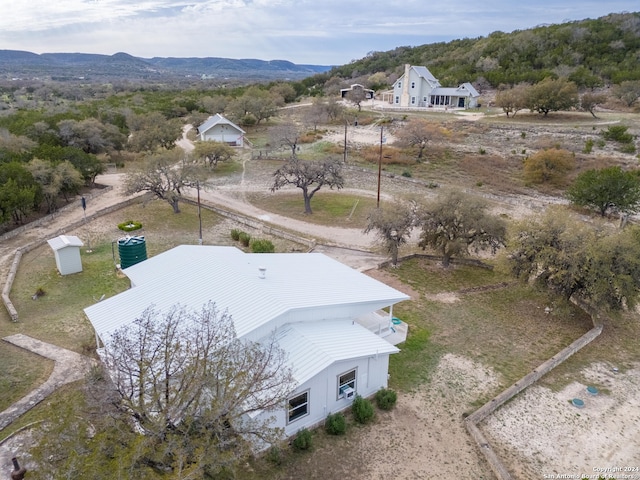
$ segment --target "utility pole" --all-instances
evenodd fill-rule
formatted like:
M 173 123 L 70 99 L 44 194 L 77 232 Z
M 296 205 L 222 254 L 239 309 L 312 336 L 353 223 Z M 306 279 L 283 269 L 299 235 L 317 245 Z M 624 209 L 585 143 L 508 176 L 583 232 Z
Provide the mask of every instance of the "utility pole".
M 381 124 L 380 137 L 379 159 L 378 166 L 378 174 L 377 197 L 377 208 L 379 208 L 380 200 L 381 178 L 382 155 L 383 151 L 383 127 Z
M 196 182 L 197 190 L 197 200 L 198 208 L 197 213 L 198 211 L 199 227 L 199 245 L 203 245 L 202 232 L 202 226 L 201 211 L 200 196 L 200 192 L 199 181 Z
M 347 127 L 348 123 L 346 119 L 345 120 L 344 142 L 344 145 L 343 160 L 345 164 L 347 161 Z

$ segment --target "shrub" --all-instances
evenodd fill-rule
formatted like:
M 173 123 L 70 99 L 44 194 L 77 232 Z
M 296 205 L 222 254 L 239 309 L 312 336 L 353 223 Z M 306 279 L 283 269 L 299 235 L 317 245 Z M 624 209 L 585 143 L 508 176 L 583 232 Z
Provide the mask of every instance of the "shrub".
M 230 231 L 230 235 L 231 237 L 234 241 L 238 241 L 240 237 L 240 234 L 244 232 L 240 231 L 242 230 L 236 229 L 235 228 Z
M 295 450 L 300 451 L 306 451 L 312 449 L 312 436 L 311 432 L 307 429 L 303 427 L 298 433 L 292 443 Z
M 585 145 L 583 151 L 583 153 L 588 154 L 592 152 L 594 144 L 594 140 L 590 138 L 586 140 Z
M 620 152 L 632 154 L 636 152 L 636 147 L 634 143 L 629 143 L 619 148 Z
M 242 245 L 246 247 L 249 246 L 251 239 L 251 237 L 248 233 L 244 232 L 240 232 L 239 236 L 239 240 Z
M 129 220 L 126 221 L 119 224 L 118 223 L 118 228 L 123 231 L 128 232 L 137 230 L 142 228 L 142 226 L 141 222 Z
M 374 410 L 373 405 L 370 400 L 363 398 L 359 395 L 357 395 L 352 405 L 352 411 L 354 418 L 357 422 L 361 424 L 365 424 L 372 420 L 374 415 Z
M 346 430 L 346 421 L 344 415 L 341 413 L 336 413 L 334 414 L 329 414 L 326 419 L 325 423 L 325 427 L 328 434 L 333 435 L 341 435 L 345 434 Z
M 401 175 L 404 177 L 409 178 L 413 177 L 411 171 L 407 170 L 404 170 Z
M 272 253 L 275 251 L 275 247 L 273 243 L 269 240 L 265 239 L 258 239 L 251 241 L 251 249 L 253 253 Z
M 274 445 L 268 449 L 266 455 L 266 459 L 272 464 L 277 466 L 281 465 L 283 461 L 283 457 L 282 450 L 278 446 Z
M 633 140 L 633 136 L 627 132 L 628 127 L 623 125 L 612 125 L 607 128 L 607 130 L 602 132 L 603 136 L 605 140 L 615 141 L 619 143 L 631 143 Z
M 382 410 L 391 410 L 395 405 L 397 400 L 397 396 L 396 392 L 390 389 L 383 388 L 377 392 L 375 398 L 377 406 Z

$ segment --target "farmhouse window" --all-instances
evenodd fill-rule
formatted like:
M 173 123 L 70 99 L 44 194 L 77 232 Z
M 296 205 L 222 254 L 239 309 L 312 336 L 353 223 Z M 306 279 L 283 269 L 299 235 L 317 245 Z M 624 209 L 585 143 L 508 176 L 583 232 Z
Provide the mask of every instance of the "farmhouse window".
M 411 88 L 414 89 L 415 87 L 415 82 L 411 82 Z
M 399 96 L 395 96 L 395 103 L 398 104 L 399 102 Z
M 288 422 L 292 422 L 296 420 L 309 414 L 309 403 L 308 398 L 309 392 L 307 391 L 303 393 L 293 397 L 289 399 L 288 404 Z
M 338 395 L 338 399 L 344 398 L 344 392 L 347 388 L 351 388 L 354 391 L 356 391 L 356 369 L 354 369 L 349 371 L 338 376 L 338 389 L 337 391 Z
M 415 104 L 416 102 L 416 97 L 411 97 L 411 104 Z

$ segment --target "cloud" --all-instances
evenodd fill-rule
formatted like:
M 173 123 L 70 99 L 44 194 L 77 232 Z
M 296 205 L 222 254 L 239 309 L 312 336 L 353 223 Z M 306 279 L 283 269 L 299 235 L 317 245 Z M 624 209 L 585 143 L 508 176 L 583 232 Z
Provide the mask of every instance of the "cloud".
M 123 51 L 142 57 L 163 56 L 216 56 L 238 58 L 286 59 L 300 63 L 342 64 L 376 50 L 389 50 L 402 45 L 417 45 L 458 38 L 483 36 L 497 30 L 506 31 L 530 28 L 540 24 L 599 17 L 610 12 L 632 11 L 637 8 L 635 1 L 617 0 L 606 2 L 587 0 L 540 0 L 523 4 L 505 0 L 488 0 L 474 4 L 443 2 L 435 8 L 421 0 L 389 0 L 383 3 L 364 0 L 67 0 L 60 1 L 42 0 L 13 1 L 10 8 L 11 14 L 0 17 L 0 44 L 4 48 L 28 50 L 38 53 L 57 51 L 77 51 L 108 54 Z

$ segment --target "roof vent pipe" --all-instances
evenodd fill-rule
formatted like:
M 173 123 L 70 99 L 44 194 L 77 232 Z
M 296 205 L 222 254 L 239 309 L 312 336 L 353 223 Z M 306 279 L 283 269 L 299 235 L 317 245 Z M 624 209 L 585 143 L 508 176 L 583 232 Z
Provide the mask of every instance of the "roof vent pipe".
M 261 280 L 262 279 L 266 278 L 266 267 L 259 267 L 258 270 L 259 271 L 258 276 Z

